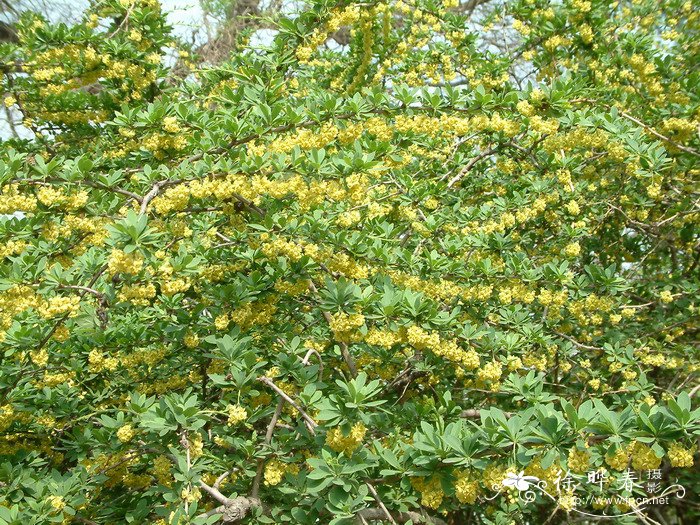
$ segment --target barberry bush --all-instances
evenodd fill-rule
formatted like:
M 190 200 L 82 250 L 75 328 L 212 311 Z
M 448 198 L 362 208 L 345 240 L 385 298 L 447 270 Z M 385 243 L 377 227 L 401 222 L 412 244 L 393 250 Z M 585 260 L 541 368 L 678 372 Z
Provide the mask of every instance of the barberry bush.
M 367 524 L 489 524 L 592 523 L 607 515 L 610 523 L 688 524 L 697 522 L 700 478 L 694 465 L 700 424 L 698 407 L 700 246 L 700 5 L 694 0 L 395 0 L 361 2 L 310 0 L 294 15 L 279 19 L 275 36 L 254 45 L 241 40 L 224 63 L 207 63 L 174 39 L 157 0 L 104 0 L 92 3 L 81 24 L 67 26 L 27 12 L 16 27 L 19 42 L 0 45 L 0 88 L 9 115 L 22 118 L 0 151 L 0 524 Z M 663 492 L 666 503 L 648 501 Z

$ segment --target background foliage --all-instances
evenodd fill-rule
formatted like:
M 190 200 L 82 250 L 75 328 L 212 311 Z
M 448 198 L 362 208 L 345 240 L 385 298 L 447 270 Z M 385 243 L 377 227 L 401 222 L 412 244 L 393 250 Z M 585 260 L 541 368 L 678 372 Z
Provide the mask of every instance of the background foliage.
M 14 27 L 19 42 L 1 44 L 3 103 L 21 113 L 32 138 L 5 140 L 0 149 L 0 329 L 0 523 L 417 523 L 484 524 L 593 522 L 577 510 L 615 515 L 613 523 L 694 523 L 698 520 L 696 454 L 700 412 L 691 405 L 698 389 L 699 125 L 700 6 L 695 1 L 593 0 L 310 2 L 293 15 L 237 26 L 228 58 L 200 55 L 173 40 L 157 0 L 95 1 L 79 25 L 54 24 L 29 12 Z M 687 496 L 647 511 L 619 503 L 577 507 L 576 492 L 555 489 L 558 479 L 598 472 L 607 481 L 580 487 L 595 497 L 611 495 L 628 471 L 658 471 L 664 485 L 683 484 Z M 520 473 L 546 480 L 549 493 L 526 503 L 501 483 Z M 251 28 L 276 26 L 277 34 L 264 48 L 245 44 Z M 621 492 L 639 496 L 642 486 Z

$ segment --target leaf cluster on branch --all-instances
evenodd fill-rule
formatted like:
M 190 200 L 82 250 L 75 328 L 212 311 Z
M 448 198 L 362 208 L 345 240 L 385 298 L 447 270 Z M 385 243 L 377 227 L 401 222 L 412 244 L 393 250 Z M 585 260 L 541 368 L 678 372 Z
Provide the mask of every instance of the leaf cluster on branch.
M 592 523 L 603 514 L 616 523 L 672 524 L 697 522 L 698 444 L 700 237 L 700 11 L 694 1 L 668 0 L 476 0 L 308 1 L 292 16 L 276 16 L 270 40 L 212 57 L 175 40 L 158 0 L 104 0 L 92 3 L 78 24 L 52 23 L 38 13 L 25 13 L 14 26 L 18 42 L 0 44 L 0 89 L 5 107 L 20 118 L 14 137 L 0 142 L 0 525 L 137 523 L 210 525 L 217 523 L 508 525 L 515 523 Z M 649 505 L 648 495 L 664 492 L 669 504 Z

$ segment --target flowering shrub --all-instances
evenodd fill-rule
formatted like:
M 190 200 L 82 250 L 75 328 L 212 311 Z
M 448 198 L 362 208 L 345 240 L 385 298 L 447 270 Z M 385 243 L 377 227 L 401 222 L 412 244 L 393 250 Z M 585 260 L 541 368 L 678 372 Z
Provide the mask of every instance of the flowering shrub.
M 0 149 L 0 524 L 422 523 L 451 524 L 569 523 L 605 513 L 617 523 L 647 522 L 648 504 L 604 498 L 650 493 L 646 480 L 685 487 L 687 502 L 700 488 L 696 460 L 700 410 L 692 408 L 700 364 L 698 349 L 700 114 L 700 11 L 694 1 L 405 0 L 363 3 L 312 0 L 298 16 L 280 21 L 277 36 L 263 48 L 243 48 L 221 65 L 204 64 L 173 41 L 157 0 L 102 0 L 88 10 L 83 23 L 69 27 L 26 14 L 17 27 L 19 43 L 1 45 L 3 103 L 22 117 L 29 138 L 5 140 Z M 653 519 L 693 523 L 698 507 L 673 498 L 654 507 Z M 348 46 L 324 45 L 337 31 L 350 31 Z

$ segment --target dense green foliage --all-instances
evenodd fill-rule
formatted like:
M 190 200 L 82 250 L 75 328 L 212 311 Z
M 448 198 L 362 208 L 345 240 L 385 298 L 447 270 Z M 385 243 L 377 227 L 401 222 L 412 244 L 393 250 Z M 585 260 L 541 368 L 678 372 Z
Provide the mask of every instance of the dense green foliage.
M 700 411 L 692 408 L 700 371 L 698 291 L 700 284 L 700 5 L 694 0 L 577 0 L 340 2 L 311 0 L 300 15 L 279 21 L 279 34 L 262 49 L 240 44 L 224 64 L 206 64 L 173 40 L 157 0 L 101 0 L 70 28 L 26 13 L 17 27 L 20 42 L 0 45 L 4 105 L 21 117 L 25 134 L 0 143 L 0 386 L 0 524 L 409 523 L 490 524 L 591 523 L 613 514 L 612 523 L 697 523 L 700 480 L 695 462 Z M 346 47 L 332 43 L 332 36 L 345 34 Z M 645 501 L 665 491 L 668 502 Z

